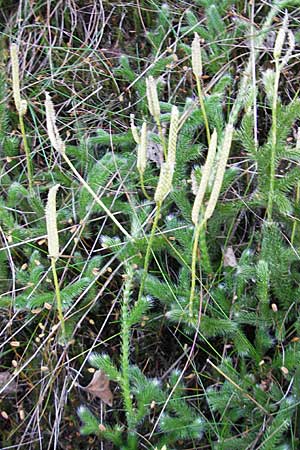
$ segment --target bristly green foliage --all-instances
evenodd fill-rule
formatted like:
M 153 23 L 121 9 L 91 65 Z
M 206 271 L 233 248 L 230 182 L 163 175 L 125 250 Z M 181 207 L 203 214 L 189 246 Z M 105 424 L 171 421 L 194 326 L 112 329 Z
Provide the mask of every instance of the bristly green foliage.
M 297 162 L 300 156 L 299 150 L 295 148 L 295 143 L 288 144 L 287 139 L 295 123 L 300 116 L 300 103 L 297 99 L 286 105 L 279 105 L 277 111 L 278 128 L 277 133 L 277 142 L 275 152 L 276 172 L 281 175 L 276 178 L 274 188 L 274 204 L 276 217 L 281 220 L 288 215 L 293 214 L 293 206 L 291 200 L 290 195 L 300 174 Z M 252 135 L 253 123 L 251 115 L 246 115 L 243 120 L 240 130 L 238 134 L 241 142 L 247 154 L 255 164 L 257 168 L 257 185 L 250 206 L 266 208 L 269 191 L 270 165 L 270 159 L 272 143 L 271 130 L 266 140 L 260 148 L 255 147 Z
M 127 438 L 121 438 L 120 431 L 120 426 L 108 427 L 104 424 L 103 430 L 99 426 L 99 422 L 91 412 L 85 407 L 80 407 L 78 413 L 83 424 L 80 432 L 86 434 L 95 434 L 106 440 L 110 441 L 124 449 L 129 450 L 136 450 L 138 448 L 138 432 L 141 430 L 151 430 L 151 415 L 154 413 L 158 414 L 164 405 L 171 390 L 175 386 L 180 373 L 177 371 L 172 372 L 169 379 L 169 383 L 167 387 L 163 386 L 157 379 L 150 379 L 144 376 L 140 369 L 135 366 L 131 366 L 129 372 L 131 393 L 135 404 L 132 418 L 135 429 L 128 432 Z M 185 386 L 180 382 L 173 393 L 171 401 L 168 402 L 159 422 L 159 427 L 162 432 L 162 437 L 159 432 L 153 438 L 150 444 L 161 446 L 165 444 L 171 446 L 180 441 L 188 441 L 192 440 L 197 441 L 202 437 L 205 426 L 205 420 L 193 408 L 189 406 L 184 397 Z M 106 374 L 117 382 L 122 383 L 120 375 L 117 375 L 118 371 L 107 364 L 107 356 L 93 355 L 90 361 L 97 369 L 107 370 Z
M 180 440 L 196 440 L 201 438 L 204 427 L 204 420 L 184 401 L 183 394 L 185 387 L 180 381 L 180 373 L 176 371 L 171 372 L 168 390 L 164 388 L 158 379 L 148 379 L 138 367 L 130 364 L 130 342 L 133 325 L 141 319 L 142 315 L 146 314 L 151 304 L 143 297 L 132 306 L 130 305 L 131 301 L 133 276 L 132 266 L 127 264 L 126 275 L 123 292 L 123 297 L 121 309 L 121 346 L 120 369 L 116 368 L 109 355 L 92 354 L 89 359 L 91 364 L 105 373 L 108 378 L 118 383 L 121 388 L 122 399 L 126 415 L 127 427 L 127 436 L 121 444 L 119 427 L 111 428 L 108 435 L 106 426 L 102 429 L 97 424 L 95 416 L 85 407 L 79 408 L 78 413 L 83 423 L 81 432 L 85 434 L 96 434 L 114 443 L 119 442 L 120 447 L 129 450 L 137 450 L 139 446 L 139 430 L 151 429 L 151 422 L 150 418 L 152 411 L 157 413 L 163 408 L 159 423 L 160 428 L 163 432 L 164 437 L 155 436 L 152 444 L 162 445 L 166 444 L 170 445 Z M 164 408 L 170 388 L 173 395 Z

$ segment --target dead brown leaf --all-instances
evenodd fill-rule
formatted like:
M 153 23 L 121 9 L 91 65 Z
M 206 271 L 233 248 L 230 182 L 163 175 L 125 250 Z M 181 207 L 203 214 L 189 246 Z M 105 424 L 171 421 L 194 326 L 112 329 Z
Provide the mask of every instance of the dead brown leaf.
M 224 252 L 224 267 L 237 267 L 237 261 L 232 247 L 227 247 Z
M 108 378 L 103 371 L 99 370 L 97 370 L 94 374 L 92 379 L 90 383 L 85 387 L 81 387 L 83 389 L 92 395 L 99 398 L 106 404 L 110 406 L 112 406 L 113 402 L 113 395 L 110 389 L 109 383 L 109 379 Z

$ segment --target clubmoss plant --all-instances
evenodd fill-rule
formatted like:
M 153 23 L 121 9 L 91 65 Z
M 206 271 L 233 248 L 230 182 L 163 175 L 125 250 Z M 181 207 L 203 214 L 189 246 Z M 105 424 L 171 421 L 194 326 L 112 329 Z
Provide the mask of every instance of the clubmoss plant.
M 138 146 L 137 147 L 137 167 L 140 177 L 140 182 L 143 194 L 149 200 L 151 200 L 150 196 L 146 192 L 144 184 L 144 173 L 146 169 L 147 161 L 147 123 L 144 121 L 142 125 L 140 137 L 134 122 L 134 116 L 132 113 L 130 117 L 131 125 L 131 129 L 133 137 Z
M 152 75 L 146 79 L 146 88 L 147 100 L 148 106 L 150 113 L 154 119 L 158 129 L 161 143 L 164 153 L 164 157 L 167 158 L 167 148 L 165 139 L 162 128 L 160 115 L 161 115 L 157 89 L 156 81 Z
M 120 370 L 117 369 L 108 355 L 92 354 L 89 359 L 90 363 L 95 367 L 104 371 L 107 376 L 119 384 L 121 388 L 123 402 L 126 415 L 127 427 L 126 438 L 122 436 L 121 429 L 119 425 L 114 426 L 100 425 L 96 417 L 85 407 L 80 406 L 78 413 L 83 423 L 81 430 L 82 434 L 96 434 L 107 440 L 111 441 L 119 448 L 130 450 L 137 450 L 139 446 L 139 427 L 146 422 L 152 407 L 161 408 L 168 396 L 167 392 L 157 379 L 147 379 L 137 367 L 130 364 L 130 343 L 132 332 L 132 328 L 147 312 L 152 305 L 145 297 L 132 305 L 133 276 L 134 272 L 132 266 L 127 262 L 121 310 L 121 347 Z M 159 442 L 159 448 L 166 448 L 165 443 L 174 443 L 179 439 L 200 438 L 204 427 L 204 422 L 183 400 L 180 393 L 184 387 L 180 381 L 182 375 L 174 370 L 170 377 L 169 384 L 170 389 L 174 388 L 174 394 L 172 399 L 167 405 L 164 415 L 161 416 L 160 425 L 164 433 L 163 437 L 154 439 L 155 443 Z
M 154 196 L 154 200 L 156 204 L 156 210 L 147 247 L 144 263 L 143 274 L 142 274 L 138 298 L 138 302 L 140 301 L 143 294 L 144 286 L 148 271 L 154 236 L 155 234 L 160 216 L 161 208 L 164 200 L 170 192 L 172 187 L 172 183 L 176 160 L 176 151 L 179 115 L 178 107 L 174 106 L 172 108 L 168 143 L 167 156 L 166 161 L 162 164 L 158 182 Z
M 60 323 L 62 334 L 62 340 L 64 343 L 65 337 L 65 325 L 63 311 L 60 288 L 57 273 L 56 266 L 56 262 L 59 257 L 59 240 L 57 226 L 56 201 L 56 195 L 60 185 L 57 184 L 50 189 L 48 196 L 47 206 L 45 211 L 46 215 L 47 235 L 48 245 L 48 249 L 49 257 L 51 261 L 51 266 L 53 277 L 55 289 L 56 299 L 57 304 L 58 318 Z
M 202 206 L 209 180 L 212 175 L 213 165 L 215 160 L 217 145 L 217 133 L 215 129 L 210 141 L 206 162 L 203 169 L 200 185 L 197 191 L 192 210 L 192 220 L 195 226 L 192 254 L 191 277 L 191 283 L 189 307 L 189 311 L 190 317 L 193 317 L 193 304 L 195 292 L 196 276 L 196 260 L 200 234 L 204 232 L 205 234 L 205 224 L 206 222 L 205 217 L 200 219 L 200 211 L 203 210 Z M 205 241 L 201 248 L 206 248 Z M 207 253 L 205 259 L 208 260 L 208 256 Z M 210 268 L 210 264 L 208 264 L 206 268 Z
M 24 117 L 27 111 L 27 101 L 21 98 L 20 87 L 19 64 L 18 52 L 19 50 L 17 44 L 11 44 L 10 48 L 10 52 L 12 69 L 12 83 L 14 103 L 18 113 L 19 121 L 20 128 L 24 147 L 26 158 L 26 163 L 27 167 L 29 190 L 32 194 L 33 184 L 33 178 L 32 165 L 30 151 L 26 133 L 24 121 Z
M 60 136 L 56 124 L 56 120 L 54 108 L 50 95 L 46 92 L 45 109 L 46 110 L 47 128 L 48 134 L 52 145 L 58 152 L 63 158 L 77 178 L 88 191 L 99 205 L 106 213 L 123 234 L 128 238 L 130 238 L 130 235 L 101 200 L 97 195 L 86 182 L 82 177 L 70 160 L 66 153 L 65 145 Z
M 201 78 L 203 74 L 202 57 L 201 52 L 201 48 L 199 35 L 196 32 L 192 44 L 192 67 L 193 71 L 196 81 L 197 85 L 198 95 L 200 105 L 204 120 L 208 145 L 210 144 L 210 132 L 208 120 L 203 99 L 203 93 L 201 85 Z

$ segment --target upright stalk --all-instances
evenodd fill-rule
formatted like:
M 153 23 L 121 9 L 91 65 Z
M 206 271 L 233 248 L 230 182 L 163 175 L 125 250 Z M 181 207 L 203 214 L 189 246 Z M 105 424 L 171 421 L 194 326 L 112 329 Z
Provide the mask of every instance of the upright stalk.
M 193 310 L 196 282 L 196 272 L 197 252 L 200 235 L 203 226 L 203 222 L 199 223 L 198 221 L 202 203 L 204 197 L 215 156 L 217 141 L 217 136 L 215 130 L 212 138 L 213 142 L 211 147 L 211 138 L 208 120 L 205 108 L 201 83 L 201 77 L 203 73 L 200 39 L 196 32 L 192 45 L 192 68 L 196 81 L 199 101 L 206 131 L 207 140 L 209 149 L 206 163 L 203 171 L 201 183 L 195 200 L 192 212 L 192 219 L 195 225 L 192 254 L 191 275 L 191 283 L 189 303 L 189 315 L 191 319 L 193 316 Z M 202 235 L 202 240 L 206 238 L 204 234 L 204 238 Z
M 210 131 L 209 127 L 208 120 L 204 103 L 203 96 L 203 94 L 200 77 L 196 75 L 196 79 L 198 95 L 201 111 L 202 113 L 205 126 L 207 139 L 208 145 L 210 144 Z
M 297 227 L 297 219 L 296 216 L 293 220 L 293 224 L 291 236 L 291 243 L 293 246 L 296 231 Z M 298 181 L 297 183 L 296 192 L 295 207 L 297 208 L 299 207 L 300 195 L 300 182 Z M 299 150 L 300 150 L 300 127 L 298 127 L 296 145 L 296 149 Z
M 140 287 L 137 301 L 138 303 L 141 299 L 143 294 L 144 288 L 149 266 L 151 251 L 154 237 L 160 215 L 161 208 L 161 204 L 160 202 L 156 204 L 156 211 L 154 219 L 151 230 L 150 236 L 148 242 L 145 258 L 144 262 L 143 273 L 141 279 Z
M 197 252 L 200 234 L 202 223 L 195 225 L 195 227 L 193 244 L 192 253 L 191 275 L 191 285 L 190 289 L 189 306 L 189 315 L 191 319 L 193 316 L 194 296 L 195 296 L 196 276 L 196 272 Z
M 28 178 L 29 191 L 32 195 L 33 187 L 33 175 L 31 159 L 30 154 L 30 150 L 26 134 L 25 126 L 23 116 L 20 111 L 19 113 L 19 121 L 22 138 L 23 142 L 26 159 L 27 172 Z
M 14 103 L 18 113 L 21 133 L 25 152 L 28 178 L 29 188 L 30 193 L 32 194 L 33 184 L 33 177 L 31 161 L 30 156 L 30 150 L 27 139 L 24 122 L 24 116 L 27 110 L 27 101 L 21 98 L 20 85 L 19 65 L 18 52 L 18 46 L 15 44 L 11 44 L 10 48 L 10 52 L 12 68 L 12 82 Z
M 51 266 L 53 277 L 55 290 L 57 310 L 58 314 L 58 318 L 61 326 L 62 336 L 63 343 L 65 343 L 65 325 L 63 313 L 63 309 L 60 288 L 56 268 L 56 262 L 59 257 L 59 238 L 57 226 L 56 198 L 57 191 L 61 185 L 57 184 L 52 187 L 49 191 L 48 195 L 48 199 L 45 211 L 46 223 L 47 231 L 48 249 L 49 257 L 51 261 Z
M 63 312 L 63 311 L 60 288 L 56 269 L 56 259 L 55 257 L 51 257 L 51 267 L 53 276 L 55 291 L 58 317 L 61 327 L 62 337 L 62 341 L 65 342 L 65 324 Z
M 196 32 L 194 39 L 192 43 L 192 67 L 193 71 L 196 81 L 199 101 L 200 107 L 202 113 L 206 131 L 208 146 L 210 143 L 210 131 L 206 112 L 203 97 L 201 82 L 201 78 L 203 74 L 202 58 L 200 40 L 199 36 Z

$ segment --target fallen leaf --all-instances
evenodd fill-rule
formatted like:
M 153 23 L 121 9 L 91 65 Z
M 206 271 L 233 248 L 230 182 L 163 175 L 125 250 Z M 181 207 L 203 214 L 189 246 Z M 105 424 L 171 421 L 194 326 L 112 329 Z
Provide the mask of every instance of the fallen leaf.
M 80 386 L 86 391 L 92 395 L 99 398 L 106 404 L 110 406 L 112 406 L 113 402 L 113 395 L 110 389 L 109 384 L 109 380 L 108 378 L 103 371 L 99 370 L 97 370 L 94 374 L 92 379 L 90 383 L 85 387 Z
M 163 155 L 163 149 L 161 145 L 150 140 L 149 141 L 147 144 L 147 158 L 151 161 L 155 162 L 158 168 L 159 167 L 162 165 L 164 156 Z
M 6 385 L 10 380 L 12 376 L 10 372 L 6 371 L 2 372 L 0 372 L 0 390 L 2 391 L 0 395 L 3 395 L 15 393 L 17 390 L 17 383 L 14 381 L 12 381 L 7 387 Z
M 227 247 L 224 252 L 224 267 L 237 267 L 237 261 L 232 247 Z

